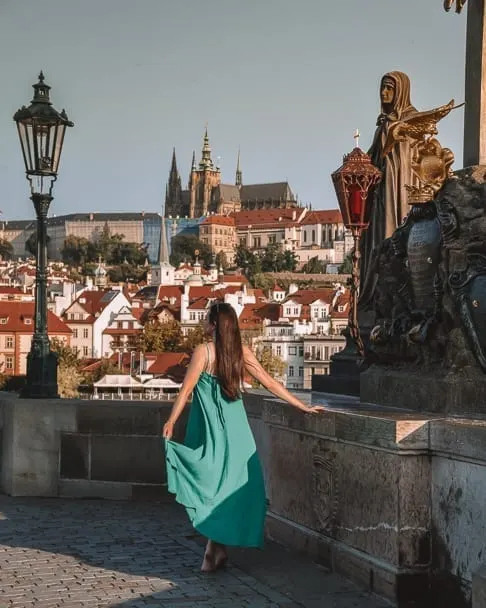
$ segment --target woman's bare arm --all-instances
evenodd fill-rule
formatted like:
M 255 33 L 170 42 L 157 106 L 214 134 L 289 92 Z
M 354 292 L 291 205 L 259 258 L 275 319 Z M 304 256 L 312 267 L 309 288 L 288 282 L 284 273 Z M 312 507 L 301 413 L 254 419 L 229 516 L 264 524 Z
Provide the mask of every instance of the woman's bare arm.
M 173 428 L 182 413 L 193 390 L 201 374 L 204 370 L 206 364 L 207 356 L 206 346 L 202 344 L 195 349 L 189 365 L 179 394 L 175 401 L 168 420 L 164 426 L 163 431 L 163 436 L 168 439 L 172 438 Z
M 283 385 L 268 374 L 263 368 L 251 350 L 247 346 L 243 347 L 245 367 L 249 374 L 254 378 L 270 392 L 281 399 L 300 410 L 313 413 L 325 410 L 322 406 L 309 407 L 286 389 Z

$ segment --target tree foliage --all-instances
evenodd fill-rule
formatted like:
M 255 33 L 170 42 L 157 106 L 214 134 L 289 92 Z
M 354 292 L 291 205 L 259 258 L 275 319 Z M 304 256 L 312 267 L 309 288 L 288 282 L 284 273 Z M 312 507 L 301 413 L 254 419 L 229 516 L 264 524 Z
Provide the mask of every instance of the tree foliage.
M 215 263 L 218 268 L 222 267 L 224 271 L 225 270 L 229 267 L 229 265 L 227 257 L 225 252 L 221 250 L 215 257 Z
M 181 262 L 194 260 L 195 256 L 195 250 L 199 251 L 198 257 L 201 263 L 208 268 L 212 261 L 212 254 L 209 246 L 201 241 L 196 235 L 180 233 L 171 240 L 171 246 L 170 263 L 177 268 Z
M 85 238 L 71 235 L 65 239 L 61 252 L 63 262 L 71 266 L 82 267 L 84 274 L 92 274 L 100 257 L 110 266 L 110 278 L 114 283 L 128 280 L 139 281 L 144 278 L 145 270 L 140 268 L 144 263 L 147 257 L 147 252 L 145 248 L 136 243 L 125 241 L 122 234 L 111 234 L 108 225 L 105 226 L 98 239 L 92 242 Z
M 180 324 L 176 321 L 171 321 L 164 323 L 157 321 L 152 321 L 145 324 L 143 333 L 141 337 L 141 346 L 142 352 L 174 352 L 178 350 L 183 340 Z
M 79 386 L 82 380 L 80 369 L 80 362 L 78 358 L 76 349 L 67 345 L 64 341 L 54 337 L 50 342 L 51 350 L 58 356 L 58 387 L 60 398 L 75 398 L 79 396 Z
M 143 352 L 185 352 L 192 351 L 198 345 L 204 342 L 205 338 L 204 329 L 202 325 L 197 325 L 188 332 L 187 336 L 183 335 L 180 323 L 176 321 L 171 321 L 164 323 L 157 321 L 150 321 L 145 324 L 140 343 Z
M 339 274 L 351 274 L 353 265 L 352 262 L 352 253 L 350 252 L 345 258 L 343 262 L 339 268 Z
M 317 256 L 308 260 L 308 261 L 302 268 L 302 272 L 308 274 L 325 274 L 327 265 L 326 262 L 321 260 Z
M 266 372 L 271 376 L 279 381 L 282 381 L 286 365 L 284 361 L 278 356 L 273 354 L 272 347 L 260 345 L 256 351 L 256 357 Z M 259 383 L 253 379 L 252 383 L 254 387 L 260 387 Z
M 4 239 L 0 239 L 0 256 L 2 260 L 9 260 L 12 258 L 13 254 L 13 245 L 8 241 Z

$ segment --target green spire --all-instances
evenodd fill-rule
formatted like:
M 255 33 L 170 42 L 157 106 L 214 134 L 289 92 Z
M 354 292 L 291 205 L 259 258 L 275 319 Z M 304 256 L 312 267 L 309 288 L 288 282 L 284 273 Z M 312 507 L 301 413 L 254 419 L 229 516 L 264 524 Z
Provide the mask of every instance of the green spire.
M 209 143 L 208 130 L 206 125 L 204 140 L 202 152 L 202 157 L 201 161 L 199 165 L 200 170 L 207 170 L 205 169 L 214 170 L 213 162 L 211 158 L 211 148 Z

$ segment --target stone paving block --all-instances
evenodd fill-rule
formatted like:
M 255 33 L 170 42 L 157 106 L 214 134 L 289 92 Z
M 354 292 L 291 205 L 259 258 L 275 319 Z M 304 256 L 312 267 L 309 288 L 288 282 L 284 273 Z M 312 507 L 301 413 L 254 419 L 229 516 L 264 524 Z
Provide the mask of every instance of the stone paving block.
M 231 562 L 227 570 L 209 575 L 201 574 L 199 569 L 203 548 L 198 537 L 191 528 L 182 509 L 175 504 L 92 500 L 40 499 L 22 499 L 0 496 L 0 608 L 141 608 L 161 606 L 165 608 L 306 608 L 380 608 L 386 605 L 355 588 L 352 584 L 326 572 L 314 564 L 270 544 L 265 552 L 231 551 Z M 291 585 L 281 585 L 286 581 L 291 581 Z

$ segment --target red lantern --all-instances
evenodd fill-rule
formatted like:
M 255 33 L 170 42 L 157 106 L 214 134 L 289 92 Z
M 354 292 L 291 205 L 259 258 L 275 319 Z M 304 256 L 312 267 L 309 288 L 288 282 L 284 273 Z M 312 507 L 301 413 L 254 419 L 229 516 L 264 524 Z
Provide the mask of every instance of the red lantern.
M 381 180 L 382 172 L 371 163 L 371 158 L 357 146 L 350 154 L 346 155 L 342 166 L 332 174 L 332 178 L 343 218 L 343 222 L 346 228 L 362 230 L 368 228 L 367 213 L 367 203 L 370 190 Z

